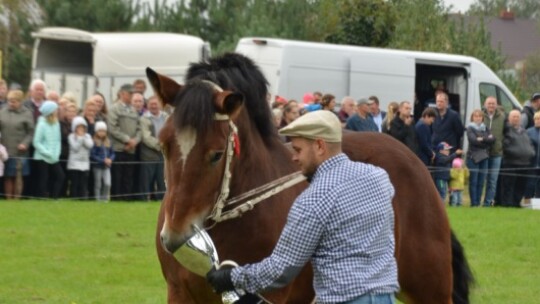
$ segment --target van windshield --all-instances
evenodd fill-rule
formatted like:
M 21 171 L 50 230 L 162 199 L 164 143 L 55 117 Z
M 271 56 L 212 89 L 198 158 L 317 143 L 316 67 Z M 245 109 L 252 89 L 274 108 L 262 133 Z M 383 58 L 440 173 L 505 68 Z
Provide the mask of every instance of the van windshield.
M 480 96 L 480 100 L 483 102 L 487 97 L 492 96 L 496 97 L 498 104 L 503 107 L 505 113 L 508 113 L 515 108 L 511 100 L 505 92 L 501 88 L 494 84 L 490 83 L 480 83 L 479 90 Z

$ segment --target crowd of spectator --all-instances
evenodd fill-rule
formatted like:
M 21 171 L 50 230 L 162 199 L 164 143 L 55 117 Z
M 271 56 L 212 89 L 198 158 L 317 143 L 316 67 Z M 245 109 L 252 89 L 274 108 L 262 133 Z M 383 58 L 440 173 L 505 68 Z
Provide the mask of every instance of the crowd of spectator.
M 27 198 L 62 198 L 107 200 L 161 200 L 165 190 L 163 160 L 157 136 L 170 113 L 161 109 L 161 104 L 156 96 L 145 97 L 146 83 L 140 79 L 131 84 L 122 84 L 115 101 L 108 103 L 99 92 L 80 104 L 69 91 L 62 94 L 48 89 L 44 81 L 38 79 L 31 83 L 28 94 L 16 89 L 10 91 L 5 81 L 0 80 L 0 179 L 0 192 L 6 199 Z M 467 182 L 471 207 L 505 206 L 510 207 L 530 206 L 530 199 L 540 197 L 540 93 L 535 93 L 525 104 L 522 111 L 514 110 L 506 113 L 493 96 L 486 97 L 482 108 L 473 111 L 468 122 L 464 124 L 460 114 L 451 108 L 447 92 L 442 88 L 437 88 L 432 98 L 424 102 L 394 101 L 388 103 L 387 111 L 382 110 L 377 96 L 357 99 L 347 96 L 338 103 L 334 94 L 306 93 L 300 102 L 277 96 L 272 104 L 272 111 L 276 128 L 283 128 L 306 112 L 321 110 L 333 112 L 339 119 L 344 129 L 359 132 L 381 132 L 393 137 L 411 150 L 431 172 L 433 180 L 443 202 L 459 207 L 462 203 L 462 192 Z M 465 135 L 469 144 L 466 153 L 461 149 Z M 422 112 L 412 106 L 424 105 Z
M 535 93 L 525 105 L 522 111 L 513 110 L 508 113 L 498 104 L 496 97 L 490 96 L 485 99 L 482 109 L 473 110 L 467 122 L 463 122 L 460 114 L 449 105 L 449 95 L 443 87 L 436 87 L 434 91 L 433 97 L 425 101 L 413 101 L 389 102 L 387 111 L 381 110 L 378 96 L 372 96 L 356 100 L 349 96 L 343 98 L 337 112 L 335 95 L 317 92 L 304 94 L 302 102 L 288 99 L 278 95 L 272 104 L 276 127 L 282 128 L 306 112 L 324 110 L 333 112 L 340 120 L 344 129 L 359 132 L 378 132 L 385 133 L 395 138 L 414 152 L 431 173 L 436 187 L 444 204 L 448 200 L 449 206 L 461 206 L 463 202 L 462 194 L 467 183 L 471 207 L 489 207 L 493 206 L 512 207 L 529 207 L 531 198 L 540 198 L 540 93 Z M 468 143 L 467 151 L 462 151 L 465 135 Z M 413 105 L 417 107 L 423 105 L 420 110 L 413 111 Z
M 163 158 L 157 137 L 168 116 L 168 112 L 161 110 L 161 103 L 156 96 L 145 98 L 146 83 L 140 79 L 131 84 L 122 85 L 117 95 L 118 99 L 112 102 L 109 109 L 103 95 L 98 92 L 80 104 L 69 91 L 63 94 L 48 89 L 44 81 L 37 79 L 31 82 L 28 95 L 17 89 L 9 90 L 5 81 L 0 80 L 0 144 L 0 175 L 3 180 L 0 184 L 1 192 L 6 199 L 31 198 L 52 198 L 93 199 L 101 201 L 118 200 L 161 200 L 165 190 L 163 170 Z

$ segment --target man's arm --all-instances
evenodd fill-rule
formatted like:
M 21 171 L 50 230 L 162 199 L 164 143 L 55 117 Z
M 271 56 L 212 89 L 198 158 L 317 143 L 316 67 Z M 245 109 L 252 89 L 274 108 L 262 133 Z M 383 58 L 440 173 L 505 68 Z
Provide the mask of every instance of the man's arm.
M 152 136 L 151 132 L 152 122 L 147 118 L 143 116 L 143 117 L 140 118 L 141 139 L 142 143 L 146 145 L 148 147 L 157 151 L 161 151 L 160 150 L 159 140 L 156 137 Z
M 108 114 L 108 119 L 107 124 L 109 127 L 109 133 L 111 137 L 124 144 L 128 142 L 130 138 L 127 134 L 121 131 L 118 125 L 118 120 L 119 118 L 117 113 L 118 109 L 114 104 L 113 106 Z
M 258 263 L 236 268 L 232 270 L 231 277 L 235 287 L 240 288 L 252 293 L 256 292 L 281 288 L 288 284 L 302 269 L 306 263 L 310 260 L 318 245 L 322 234 L 324 230 L 323 225 L 311 208 L 301 201 L 296 201 L 289 214 L 287 223 L 271 256 Z

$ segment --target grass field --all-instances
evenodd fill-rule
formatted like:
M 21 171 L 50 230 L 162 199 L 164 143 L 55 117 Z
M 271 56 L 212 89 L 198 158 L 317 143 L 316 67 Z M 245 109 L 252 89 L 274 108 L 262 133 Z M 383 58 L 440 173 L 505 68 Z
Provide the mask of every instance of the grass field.
M 154 233 L 159 203 L 116 203 L 28 201 L 12 202 L 0 201 L 0 303 L 78 303 L 166 303 L 166 288 L 155 252 Z M 463 244 L 477 280 L 477 284 L 473 291 L 472 303 L 536 303 L 540 289 L 540 211 L 511 209 L 483 208 L 474 209 L 462 207 L 448 209 L 453 228 Z

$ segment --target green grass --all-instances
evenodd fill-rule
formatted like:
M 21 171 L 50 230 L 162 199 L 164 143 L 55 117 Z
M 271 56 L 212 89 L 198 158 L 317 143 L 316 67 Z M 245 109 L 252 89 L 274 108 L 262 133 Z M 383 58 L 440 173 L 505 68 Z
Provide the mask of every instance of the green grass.
M 166 303 L 166 285 L 163 279 L 155 250 L 154 239 L 155 226 L 159 203 L 116 203 L 31 201 L 9 202 L 0 200 L 0 303 Z
M 538 303 L 538 293 L 540 289 L 540 210 L 497 208 L 472 208 L 463 207 L 448 209 L 452 227 L 465 249 L 467 257 L 476 279 L 477 283 L 473 291 L 472 303 Z
M 12 202 L 0 201 L 0 303 L 78 303 L 166 303 L 166 287 L 155 251 L 154 234 L 159 203 L 116 203 L 29 201 Z M 465 248 L 467 257 L 476 277 L 477 284 L 473 291 L 472 303 L 536 303 L 540 289 L 540 211 L 517 209 L 477 208 L 460 207 L 448 209 L 453 228 Z

